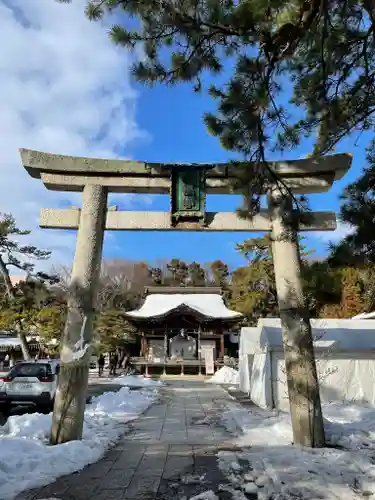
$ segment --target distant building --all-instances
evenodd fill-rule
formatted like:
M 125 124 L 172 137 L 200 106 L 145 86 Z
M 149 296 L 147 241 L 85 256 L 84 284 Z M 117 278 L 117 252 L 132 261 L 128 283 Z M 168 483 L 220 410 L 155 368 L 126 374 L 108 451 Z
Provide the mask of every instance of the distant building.
M 17 336 L 14 332 L 8 332 L 0 331 L 0 361 L 3 361 L 7 353 L 12 357 L 14 361 L 19 361 L 23 359 L 20 341 Z M 32 356 L 38 353 L 40 348 L 40 344 L 36 338 L 32 337 L 27 337 L 28 345 Z
M 173 373 L 200 372 L 206 369 L 205 360 L 208 351 L 214 367 L 222 366 L 224 362 L 224 356 L 231 348 L 232 340 L 236 341 L 236 348 L 238 347 L 237 340 L 231 334 L 236 328 L 236 324 L 244 317 L 241 313 L 228 309 L 223 300 L 221 288 L 213 287 L 177 287 L 158 286 L 145 288 L 146 297 L 143 305 L 138 309 L 126 313 L 128 320 L 135 324 L 141 336 L 141 356 L 133 362 L 148 374 L 150 368 L 154 372 L 160 371 Z

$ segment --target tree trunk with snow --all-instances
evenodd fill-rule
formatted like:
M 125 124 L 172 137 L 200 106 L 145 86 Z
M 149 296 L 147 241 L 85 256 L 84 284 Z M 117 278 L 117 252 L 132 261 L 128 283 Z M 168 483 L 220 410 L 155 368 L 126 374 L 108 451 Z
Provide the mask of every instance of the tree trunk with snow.
M 65 333 L 60 357 L 62 362 L 58 379 L 58 388 L 56 394 L 50 440 L 51 444 L 59 444 L 73 440 L 78 440 L 82 438 L 84 415 L 86 400 L 91 350 L 88 340 L 91 335 L 93 320 L 93 312 L 83 313 L 80 305 L 73 297 L 68 300 L 69 311 L 65 329 Z M 75 340 L 82 338 L 81 344 L 76 345 Z
M 66 323 L 60 358 L 61 362 L 60 372 L 55 400 L 50 440 L 51 444 L 58 444 L 82 438 L 83 426 L 93 334 L 93 323 L 95 315 L 95 306 L 99 281 L 101 260 L 106 214 L 107 190 L 99 185 L 88 185 L 84 188 L 72 275 L 68 293 L 68 307 Z

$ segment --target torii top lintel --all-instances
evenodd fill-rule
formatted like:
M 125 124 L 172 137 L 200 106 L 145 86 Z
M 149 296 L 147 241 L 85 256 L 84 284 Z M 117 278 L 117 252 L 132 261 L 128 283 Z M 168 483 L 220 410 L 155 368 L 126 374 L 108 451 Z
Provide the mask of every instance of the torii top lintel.
M 130 160 L 88 158 L 54 154 L 26 149 L 20 149 L 21 158 L 24 167 L 33 178 L 40 178 L 48 189 L 67 191 L 81 191 L 85 184 L 94 182 L 108 187 L 109 191 L 124 192 L 144 192 L 169 193 L 171 171 L 175 168 L 206 168 L 206 176 L 207 192 L 228 192 L 229 183 L 231 179 L 237 178 L 241 169 L 247 170 L 251 162 L 242 161 L 235 163 L 207 163 L 203 164 L 191 163 L 178 164 L 174 163 L 159 163 Z M 349 169 L 352 161 L 352 154 L 344 153 L 321 157 L 273 162 L 267 162 L 271 169 L 297 192 L 318 192 L 327 191 L 335 180 L 341 179 Z

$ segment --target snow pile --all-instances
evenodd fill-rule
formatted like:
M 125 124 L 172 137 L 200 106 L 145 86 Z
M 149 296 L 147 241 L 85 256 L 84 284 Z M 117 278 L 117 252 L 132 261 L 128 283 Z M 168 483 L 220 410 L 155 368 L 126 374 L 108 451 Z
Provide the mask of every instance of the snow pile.
M 52 414 L 47 415 L 39 414 L 28 414 L 10 417 L 5 425 L 0 428 L 0 500 L 8 500 L 13 498 L 20 492 L 26 489 L 44 486 L 54 481 L 57 477 L 80 470 L 87 465 L 98 461 L 104 454 L 120 437 L 124 432 L 124 424 L 134 419 L 154 402 L 158 395 L 156 389 L 145 391 L 130 391 L 128 387 L 123 387 L 117 392 L 108 392 L 93 398 L 91 404 L 86 406 L 83 437 L 83 441 L 76 441 L 54 446 L 48 446 L 48 442 L 52 419 Z
M 231 384 L 238 385 L 239 383 L 239 372 L 231 367 L 225 366 L 221 368 L 206 382 L 220 384 Z
M 112 383 L 124 386 L 133 387 L 159 387 L 165 384 L 159 380 L 154 380 L 150 378 L 147 378 L 141 375 L 123 375 L 115 378 L 110 379 Z
M 219 500 L 219 497 L 211 490 L 209 490 L 207 491 L 190 498 L 189 500 Z
M 336 403 L 323 406 L 327 440 L 329 445 L 337 448 L 309 449 L 291 445 L 293 439 L 289 414 L 276 414 L 255 408 L 251 412 L 234 405 L 223 415 L 223 423 L 229 431 L 238 435 L 234 443 L 243 449 L 238 452 L 219 452 L 219 466 L 236 490 L 246 493 L 258 493 L 258 500 L 266 500 L 276 498 L 283 500 L 298 498 L 335 500 L 339 499 L 352 500 L 375 494 L 375 407 L 350 404 L 342 405 Z

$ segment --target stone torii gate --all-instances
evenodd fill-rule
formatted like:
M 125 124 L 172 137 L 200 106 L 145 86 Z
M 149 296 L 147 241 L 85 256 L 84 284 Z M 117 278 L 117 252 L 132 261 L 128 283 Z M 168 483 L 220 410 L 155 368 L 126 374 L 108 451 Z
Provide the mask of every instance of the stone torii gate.
M 151 231 L 214 231 L 271 232 L 273 256 L 280 314 L 282 322 L 289 395 L 295 442 L 309 446 L 324 445 L 324 430 L 316 427 L 321 412 L 310 325 L 304 302 L 300 274 L 300 260 L 297 231 L 323 231 L 336 229 L 335 213 L 330 212 L 313 212 L 296 224 L 291 193 L 319 193 L 328 191 L 335 180 L 341 179 L 351 166 L 352 155 L 344 154 L 291 161 L 273 162 L 268 165 L 282 182 L 283 188 L 276 184 L 268 190 L 268 210 L 263 210 L 251 219 L 242 219 L 232 212 L 205 212 L 205 194 L 236 194 L 232 189 L 238 179 L 238 172 L 248 166 L 249 162 L 214 164 L 167 164 L 120 160 L 108 160 L 57 155 L 32 150 L 20 149 L 23 166 L 33 178 L 40 179 L 48 190 L 83 192 L 82 208 L 41 209 L 40 226 L 45 228 L 78 230 L 68 303 L 68 314 L 61 351 L 62 365 L 54 412 L 51 442 L 58 443 L 81 438 L 88 379 L 88 373 L 97 287 L 99 280 L 104 230 Z M 171 194 L 171 212 L 155 212 L 117 211 L 116 207 L 107 209 L 107 198 L 109 192 L 164 194 Z

